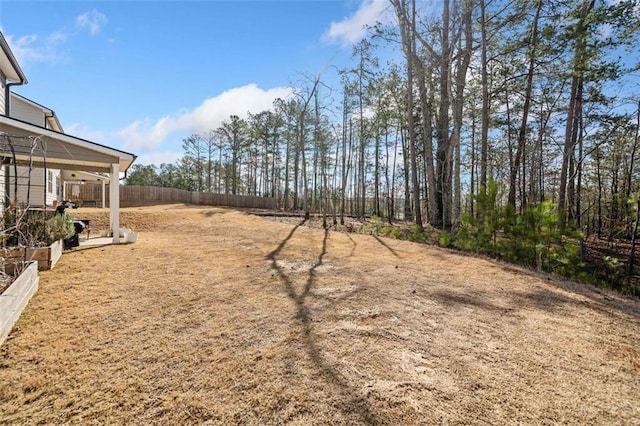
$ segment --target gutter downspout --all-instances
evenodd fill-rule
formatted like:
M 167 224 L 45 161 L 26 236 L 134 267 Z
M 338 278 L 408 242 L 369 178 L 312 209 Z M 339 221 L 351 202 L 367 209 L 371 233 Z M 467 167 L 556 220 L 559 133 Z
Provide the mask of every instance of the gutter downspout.
M 5 84 L 5 104 L 4 115 L 10 118 L 10 111 L 11 87 L 16 86 L 23 85 L 27 83 L 26 79 L 16 82 L 10 82 Z M 5 196 L 3 202 L 5 208 L 9 206 L 11 202 L 9 194 L 10 194 L 9 190 L 10 182 L 11 170 L 9 165 L 6 165 L 4 172 L 5 184 Z
M 55 114 L 51 114 L 49 115 L 45 113 L 44 116 L 44 121 L 43 126 L 45 129 L 50 127 L 47 126 L 47 119 L 50 118 L 54 118 L 55 116 Z
M 4 115 L 8 117 L 10 117 L 10 101 L 11 95 L 10 97 L 11 90 L 10 90 L 12 86 L 18 86 L 26 84 L 26 81 L 22 81 L 18 82 L 10 82 L 5 84 L 5 111 Z

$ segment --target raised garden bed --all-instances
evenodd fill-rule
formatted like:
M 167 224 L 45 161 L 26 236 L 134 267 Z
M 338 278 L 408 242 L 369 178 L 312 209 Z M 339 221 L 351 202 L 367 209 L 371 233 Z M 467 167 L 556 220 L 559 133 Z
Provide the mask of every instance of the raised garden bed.
M 5 264 L 5 271 L 11 273 L 13 272 L 13 265 L 25 261 L 33 261 L 38 263 L 38 270 L 48 270 L 53 269 L 61 256 L 63 251 L 63 240 L 58 240 L 49 246 L 43 247 L 34 247 L 12 248 L 3 249 L 2 254 Z
M 38 267 L 36 262 L 30 262 L 28 265 L 6 290 L 0 294 L 0 345 L 4 342 L 30 299 L 37 290 L 39 282 Z

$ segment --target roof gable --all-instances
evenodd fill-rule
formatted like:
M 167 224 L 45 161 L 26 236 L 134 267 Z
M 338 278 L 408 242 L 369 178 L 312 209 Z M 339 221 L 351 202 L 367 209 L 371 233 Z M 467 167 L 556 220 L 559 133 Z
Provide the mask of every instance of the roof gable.
M 42 113 L 42 122 L 46 123 L 45 127 L 61 133 L 64 132 L 56 114 L 53 110 L 28 98 L 13 92 L 10 93 L 12 105 L 9 116 L 24 121 L 30 122 L 39 126 L 39 123 L 33 123 L 33 121 L 25 119 L 16 114 L 16 107 L 13 102 L 21 103 L 27 106 L 27 108 L 31 108 Z

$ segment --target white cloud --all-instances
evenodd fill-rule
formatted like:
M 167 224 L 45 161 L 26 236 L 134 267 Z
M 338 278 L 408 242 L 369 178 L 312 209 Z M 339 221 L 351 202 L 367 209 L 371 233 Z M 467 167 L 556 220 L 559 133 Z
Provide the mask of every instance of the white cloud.
M 103 14 L 94 9 L 94 10 L 85 13 L 76 17 L 76 26 L 80 28 L 88 28 L 91 35 L 95 35 L 99 33 L 102 28 L 106 25 L 108 21 L 107 17 Z
M 392 19 L 389 10 L 389 4 L 388 0 L 363 0 L 358 9 L 351 17 L 345 17 L 341 22 L 332 22 L 323 35 L 323 40 L 327 42 L 338 42 L 345 46 L 353 45 L 365 37 L 368 26 L 372 26 L 377 22 L 388 22 Z
M 230 115 L 234 114 L 245 118 L 248 111 L 255 113 L 272 108 L 273 101 L 277 98 L 287 98 L 291 93 L 291 89 L 287 87 L 280 87 L 264 90 L 252 83 L 241 87 L 228 90 L 214 97 L 206 99 L 198 106 L 192 110 L 183 111 L 175 114 L 165 116 L 155 121 L 148 118 L 136 120 L 125 128 L 117 132 L 117 137 L 121 139 L 125 148 L 131 150 L 151 150 L 160 146 L 171 135 L 177 133 L 203 133 L 220 126 L 223 120 L 228 120 Z
M 63 126 L 64 133 L 90 141 L 102 144 L 107 144 L 108 142 L 107 137 L 104 132 L 97 130 L 90 130 L 87 126 L 77 123 L 71 123 Z
M 160 119 L 155 124 L 148 118 L 136 120 L 125 128 L 117 132 L 117 137 L 123 141 L 125 147 L 130 148 L 147 149 L 151 149 L 160 145 L 164 141 L 166 137 L 173 129 L 166 125 L 168 121 L 168 116 Z
M 61 31 L 57 31 L 45 37 L 42 37 L 36 34 L 31 34 L 16 38 L 12 35 L 4 35 L 12 51 L 21 67 L 26 68 L 32 63 L 40 62 L 55 63 L 64 59 L 65 55 L 61 49 L 61 45 L 65 43 L 68 38 L 67 34 Z
M 64 30 L 57 30 L 48 35 L 29 34 L 18 37 L 9 34 L 5 34 L 5 38 L 16 58 L 22 67 L 26 68 L 32 63 L 56 63 L 67 59 L 67 53 L 63 50 L 63 46 L 68 42 L 71 34 Z M 79 28 L 87 28 L 91 35 L 97 35 L 107 22 L 107 17 L 96 10 L 93 10 L 76 17 L 76 26 Z
M 184 153 L 180 151 L 163 151 L 159 152 L 155 152 L 147 153 L 141 155 L 136 159 L 135 163 L 143 165 L 152 165 L 159 166 L 164 163 L 167 164 L 175 164 L 178 159 L 182 158 Z
M 63 43 L 67 41 L 68 39 L 68 34 L 65 32 L 61 30 L 51 33 L 47 38 L 47 42 L 50 44 Z

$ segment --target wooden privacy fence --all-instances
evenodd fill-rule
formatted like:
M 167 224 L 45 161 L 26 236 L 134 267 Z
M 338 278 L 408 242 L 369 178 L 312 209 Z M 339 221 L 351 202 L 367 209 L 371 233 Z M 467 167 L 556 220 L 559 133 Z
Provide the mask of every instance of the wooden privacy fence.
M 146 204 L 160 204 L 179 203 L 247 208 L 276 209 L 276 200 L 271 197 L 265 197 L 195 192 L 173 188 L 145 186 L 138 186 L 120 185 L 120 206 L 125 207 Z M 68 200 L 80 202 L 84 205 L 102 205 L 102 184 L 80 183 L 66 183 L 66 196 Z M 109 185 L 106 185 L 105 190 L 106 205 L 109 206 Z

